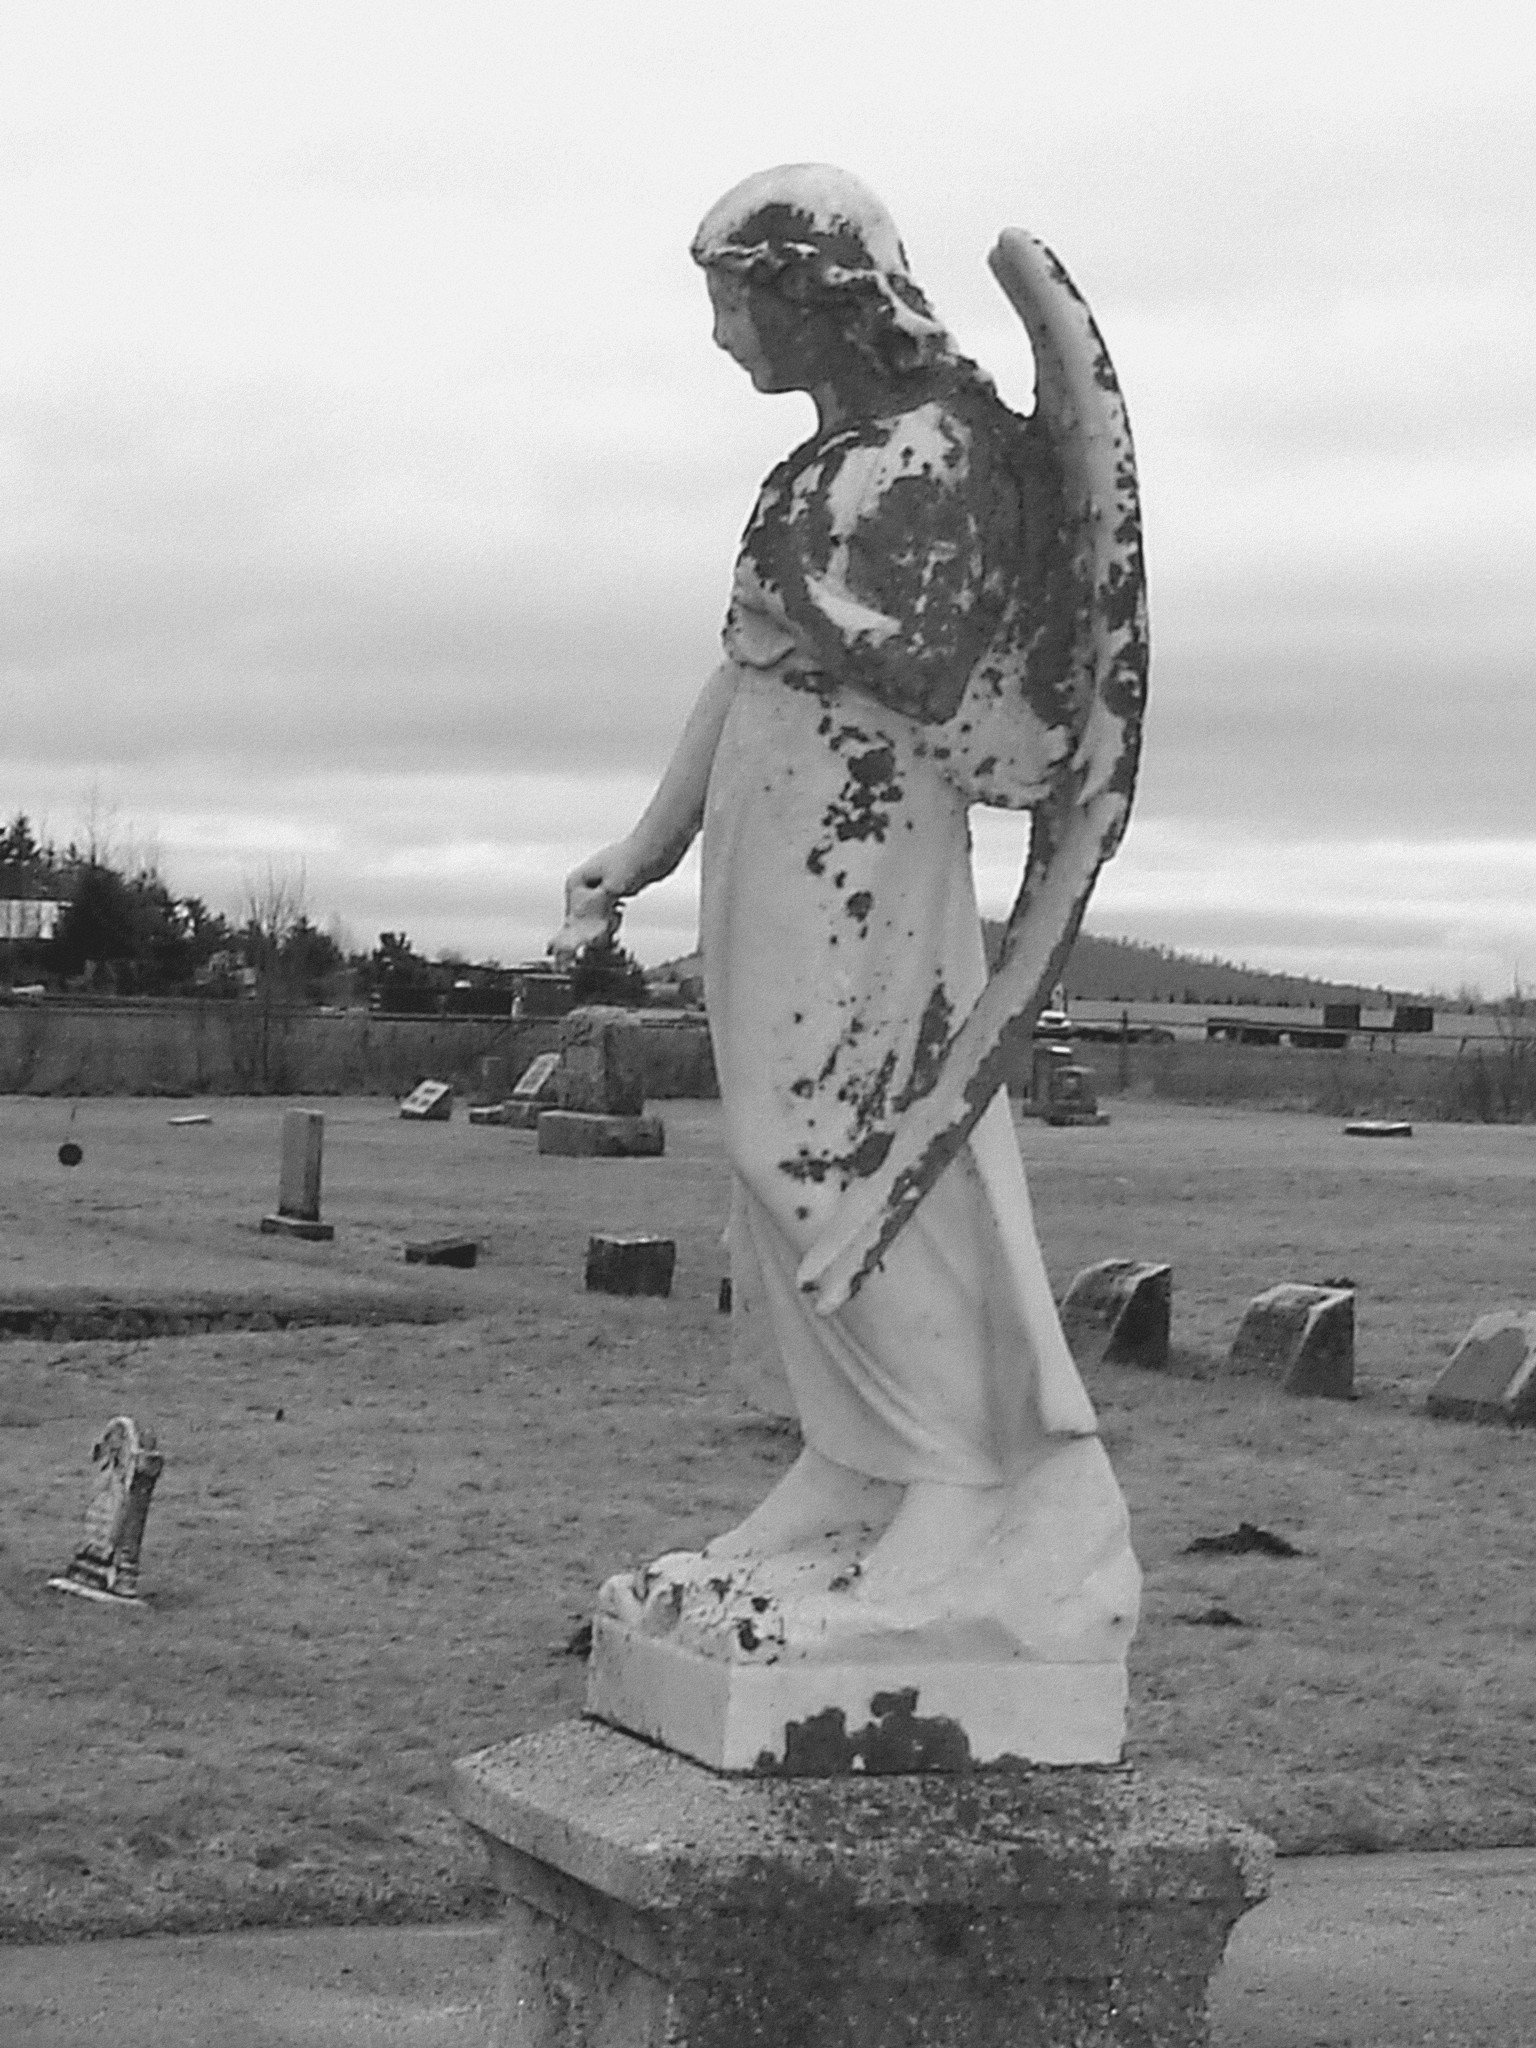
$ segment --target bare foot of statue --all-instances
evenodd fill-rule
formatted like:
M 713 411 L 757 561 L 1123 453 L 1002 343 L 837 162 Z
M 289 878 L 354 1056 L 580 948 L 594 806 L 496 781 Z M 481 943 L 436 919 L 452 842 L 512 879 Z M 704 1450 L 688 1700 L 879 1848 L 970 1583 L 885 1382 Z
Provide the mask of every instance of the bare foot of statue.
M 1010 1496 L 1007 1486 L 975 1487 L 919 1481 L 908 1485 L 883 1534 L 863 1558 L 857 1584 L 859 1598 L 877 1602 L 909 1595 L 945 1579 L 976 1557 L 1005 1516 Z
M 865 1528 L 873 1535 L 886 1527 L 903 1500 L 900 1485 L 874 1479 L 833 1462 L 807 1446 L 786 1475 L 741 1523 L 712 1540 L 701 1555 L 709 1559 L 774 1556 L 791 1552 L 840 1530 Z

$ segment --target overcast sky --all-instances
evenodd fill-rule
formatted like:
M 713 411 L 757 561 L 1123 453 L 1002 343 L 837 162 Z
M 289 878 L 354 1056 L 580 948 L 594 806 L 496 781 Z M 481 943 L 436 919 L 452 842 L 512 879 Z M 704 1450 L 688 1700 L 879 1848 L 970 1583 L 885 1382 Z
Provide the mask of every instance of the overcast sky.
M 517 960 L 543 951 L 569 865 L 629 826 L 712 662 L 734 546 L 762 474 L 812 423 L 804 397 L 762 398 L 711 344 L 705 292 L 686 245 L 706 206 L 749 170 L 810 157 L 856 169 L 886 198 L 929 296 L 1017 405 L 1031 392 L 1024 335 L 984 266 L 999 227 L 1025 225 L 1055 246 L 1097 313 L 1126 388 L 1141 466 L 1152 602 L 1153 696 L 1136 815 L 1090 911 L 1090 927 L 1278 966 L 1409 987 L 1536 980 L 1536 79 L 1524 6 L 1133 0 L 602 4 L 0 0 L 0 620 L 5 742 L 0 801 L 69 838 L 92 802 L 182 890 L 232 911 L 272 864 L 363 944 L 403 927 L 420 949 Z M 649 961 L 692 945 L 696 863 L 631 909 L 625 937 Z M 984 904 L 1005 908 L 1023 847 L 1017 820 L 977 815 Z

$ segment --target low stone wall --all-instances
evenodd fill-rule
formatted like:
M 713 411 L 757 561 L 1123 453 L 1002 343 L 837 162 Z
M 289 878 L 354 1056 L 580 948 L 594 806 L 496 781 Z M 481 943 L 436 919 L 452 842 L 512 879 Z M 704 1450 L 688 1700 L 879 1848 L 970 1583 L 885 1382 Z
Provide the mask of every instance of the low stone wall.
M 116 1009 L 17 1006 L 0 1009 L 0 1093 L 80 1096 L 269 1094 L 404 1096 L 423 1078 L 447 1079 L 471 1099 L 494 1100 L 508 1093 L 530 1059 L 559 1045 L 559 1020 L 502 1021 L 446 1018 L 381 1018 L 358 1012 L 329 1017 L 309 1010 L 264 1012 L 252 1003 L 209 1002 Z M 639 1013 L 648 1098 L 709 1097 L 718 1093 L 707 1026 L 697 1015 Z

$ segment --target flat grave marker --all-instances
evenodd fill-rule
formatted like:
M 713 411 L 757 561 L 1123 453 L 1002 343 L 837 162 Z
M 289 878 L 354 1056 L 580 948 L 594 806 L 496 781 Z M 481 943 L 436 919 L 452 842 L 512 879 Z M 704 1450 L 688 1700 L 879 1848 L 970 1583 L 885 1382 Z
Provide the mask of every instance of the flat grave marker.
M 445 1237 L 436 1239 L 408 1241 L 404 1248 L 404 1262 L 468 1269 L 477 1265 L 478 1241 L 472 1238 Z
M 433 1080 L 424 1080 L 399 1104 L 399 1116 L 407 1120 L 420 1121 L 448 1121 L 452 1117 L 453 1091 L 451 1084 Z

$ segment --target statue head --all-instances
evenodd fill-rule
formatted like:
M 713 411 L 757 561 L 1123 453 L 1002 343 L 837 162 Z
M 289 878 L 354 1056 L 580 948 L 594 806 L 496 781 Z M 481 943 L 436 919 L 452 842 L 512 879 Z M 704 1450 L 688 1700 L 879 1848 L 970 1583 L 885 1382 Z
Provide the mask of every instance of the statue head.
M 858 178 L 831 165 L 790 164 L 754 174 L 726 193 L 707 213 L 691 244 L 691 253 L 709 276 L 717 315 L 716 338 L 749 369 L 760 389 L 786 389 L 800 380 L 808 362 L 825 362 L 842 351 L 885 378 L 903 376 L 954 356 L 954 344 L 911 275 L 899 234 L 883 204 Z M 750 360 L 755 336 L 760 360 Z

